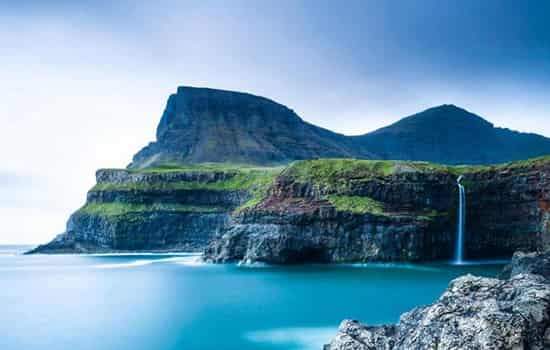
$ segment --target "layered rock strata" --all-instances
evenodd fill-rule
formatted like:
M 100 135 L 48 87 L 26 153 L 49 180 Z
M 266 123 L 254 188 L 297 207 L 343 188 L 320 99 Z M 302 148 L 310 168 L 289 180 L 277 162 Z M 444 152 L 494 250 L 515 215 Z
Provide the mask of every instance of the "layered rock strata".
M 549 234 L 550 164 L 546 158 L 532 161 L 493 167 L 444 167 L 427 163 L 348 160 L 316 160 L 299 162 L 292 165 L 279 176 L 272 187 L 269 196 L 256 206 L 241 212 L 234 219 L 234 223 L 223 231 L 206 250 L 205 259 L 214 262 L 235 261 L 277 263 L 386 261 L 420 261 L 452 258 L 455 244 L 457 203 L 458 197 L 456 179 L 461 174 L 466 188 L 467 204 L 465 251 L 467 259 L 509 257 L 516 250 L 537 250 L 546 247 Z
M 67 224 L 66 232 L 60 235 L 48 244 L 36 248 L 33 252 L 46 253 L 58 253 L 122 251 L 201 251 L 217 233 L 232 222 L 231 213 L 238 207 L 254 197 L 254 188 L 265 174 L 261 171 L 213 170 L 150 169 L 146 172 L 137 172 L 125 170 L 101 170 L 96 173 L 97 183 L 88 193 L 86 204 L 71 216 Z

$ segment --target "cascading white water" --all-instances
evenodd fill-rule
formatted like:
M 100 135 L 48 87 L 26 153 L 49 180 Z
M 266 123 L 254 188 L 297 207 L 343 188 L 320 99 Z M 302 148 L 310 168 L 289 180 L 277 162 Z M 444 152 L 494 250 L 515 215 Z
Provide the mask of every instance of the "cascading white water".
M 463 177 L 464 176 L 460 176 L 457 180 L 457 184 L 459 189 L 459 199 L 457 227 L 457 233 L 455 251 L 455 264 L 462 264 L 464 256 L 464 241 L 466 218 L 466 196 L 464 186 L 460 183 Z

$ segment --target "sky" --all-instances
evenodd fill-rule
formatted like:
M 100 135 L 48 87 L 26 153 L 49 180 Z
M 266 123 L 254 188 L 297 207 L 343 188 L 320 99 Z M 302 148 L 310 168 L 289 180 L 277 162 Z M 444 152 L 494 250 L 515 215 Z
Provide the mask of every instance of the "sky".
M 323 1 L 278 0 L 124 1 L 0 0 L 0 243 L 44 243 L 63 231 L 69 215 L 84 203 L 87 190 L 93 186 L 97 168 L 126 167 L 135 152 L 152 140 L 167 98 L 180 85 L 202 86 L 248 92 L 268 97 L 293 108 L 304 120 L 341 133 L 352 135 L 366 133 L 432 106 L 450 103 L 466 108 L 499 126 L 550 136 L 550 1 L 473 0 Z

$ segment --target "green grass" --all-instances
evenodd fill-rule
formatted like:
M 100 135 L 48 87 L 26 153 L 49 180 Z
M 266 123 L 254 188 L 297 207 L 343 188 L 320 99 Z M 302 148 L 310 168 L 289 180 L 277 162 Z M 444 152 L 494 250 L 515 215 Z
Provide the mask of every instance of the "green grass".
M 163 164 L 141 169 L 125 169 L 131 173 L 157 173 L 180 172 L 236 172 L 259 171 L 263 171 L 268 172 L 277 170 L 281 171 L 283 167 L 275 167 L 259 166 L 247 164 L 225 163 L 202 163 L 192 164 L 170 163 Z
M 250 195 L 250 199 L 235 210 L 239 211 L 254 206 L 262 201 L 266 196 L 271 185 L 276 177 L 284 169 L 281 167 L 262 167 L 247 165 L 228 164 L 218 163 L 204 163 L 206 164 L 174 165 L 165 165 L 158 167 L 139 170 L 130 170 L 131 173 L 140 173 L 145 174 L 175 172 L 226 172 L 231 176 L 224 180 L 207 182 L 201 181 L 181 181 L 175 182 L 159 181 L 155 183 L 145 182 L 111 183 L 101 183 L 94 186 L 90 191 L 158 191 L 191 190 L 234 191 L 247 191 Z
M 243 190 L 249 190 L 255 187 L 264 186 L 271 183 L 276 176 L 281 172 L 282 168 L 242 168 L 244 169 L 232 170 L 228 179 L 217 181 L 208 182 L 190 181 L 183 181 L 173 182 L 159 181 L 155 183 L 141 182 L 117 183 L 103 183 L 97 184 L 90 190 L 93 191 L 135 190 L 137 191 L 188 190 L 200 189 L 207 190 L 226 190 L 230 191 Z M 179 168 L 178 172 L 187 172 L 187 170 L 182 170 Z M 197 169 L 204 169 L 197 167 L 195 171 L 200 171 Z M 177 170 L 170 170 L 173 172 Z
M 161 211 L 182 212 L 196 212 L 205 213 L 225 211 L 226 209 L 220 207 L 204 206 L 196 206 L 176 204 L 157 203 L 151 204 L 135 204 L 115 202 L 111 202 L 107 203 L 88 203 L 77 211 L 84 214 L 95 215 L 110 217 L 114 217 L 134 213 L 141 213 Z
M 354 213 L 360 214 L 364 214 L 368 213 L 378 215 L 384 215 L 384 208 L 382 203 L 375 200 L 369 197 L 357 196 L 329 195 L 327 198 L 332 205 L 339 211 L 348 211 Z
M 402 172 L 411 171 L 425 173 L 446 173 L 455 176 L 470 173 L 497 170 L 511 169 L 534 166 L 542 166 L 550 163 L 550 156 L 536 158 L 495 165 L 461 165 L 451 166 L 427 162 L 415 161 L 373 160 L 341 159 L 322 159 L 298 161 L 293 163 L 284 170 L 283 174 L 290 177 L 299 182 L 309 182 L 320 188 L 338 193 L 345 193 L 352 183 L 363 182 L 375 179 L 384 181 L 387 177 Z
M 292 178 L 298 182 L 307 183 L 311 183 L 318 188 L 329 192 L 338 193 L 345 193 L 349 191 L 351 187 L 358 183 L 373 180 L 385 181 L 387 177 L 402 171 L 433 172 L 449 172 L 450 167 L 426 162 L 394 161 L 390 160 L 368 160 L 346 159 L 318 159 L 314 160 L 298 161 L 291 164 L 288 168 L 284 170 L 283 174 Z

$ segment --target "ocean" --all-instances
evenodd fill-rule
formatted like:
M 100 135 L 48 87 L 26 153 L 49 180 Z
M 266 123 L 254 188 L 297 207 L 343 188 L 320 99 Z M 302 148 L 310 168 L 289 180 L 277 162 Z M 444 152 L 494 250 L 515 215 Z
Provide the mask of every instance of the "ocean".
M 60 349 L 175 350 L 274 350 L 279 349 L 302 350 L 319 349 L 336 334 L 338 324 L 345 318 L 357 319 L 370 324 L 392 323 L 398 321 L 399 315 L 415 307 L 433 302 L 453 278 L 466 273 L 493 277 L 503 268 L 499 262 L 456 266 L 446 263 L 416 264 L 353 264 L 347 265 L 261 266 L 216 265 L 202 264 L 196 254 L 64 255 L 21 255 L 29 246 L 0 246 L 0 350 Z

